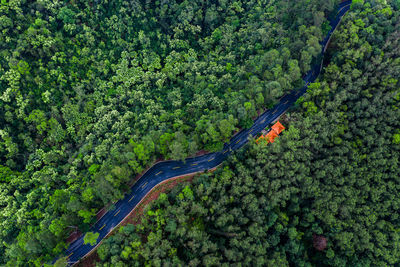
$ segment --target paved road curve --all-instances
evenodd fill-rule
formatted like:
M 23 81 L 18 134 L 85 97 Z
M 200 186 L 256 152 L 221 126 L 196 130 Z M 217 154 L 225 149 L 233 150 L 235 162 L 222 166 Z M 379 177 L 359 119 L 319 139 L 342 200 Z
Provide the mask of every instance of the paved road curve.
M 89 231 L 96 232 L 100 234 L 97 240 L 97 244 L 123 220 L 151 189 L 161 182 L 173 177 L 212 169 L 222 163 L 233 151 L 238 149 L 247 143 L 249 138 L 252 138 L 263 129 L 280 116 L 291 106 L 295 103 L 297 99 L 305 93 L 309 83 L 315 81 L 320 72 L 322 63 L 314 66 L 303 79 L 305 82 L 305 86 L 298 90 L 294 90 L 289 94 L 283 97 L 277 105 L 272 109 L 268 110 L 258 117 L 250 129 L 246 129 L 241 131 L 232 138 L 229 143 L 225 143 L 223 151 L 186 159 L 185 162 L 179 161 L 166 161 L 158 163 L 151 167 L 132 187 L 130 193 L 125 195 L 123 199 L 115 203 L 115 209 L 106 213 Z M 74 264 L 95 248 L 89 244 L 85 245 L 82 236 L 71 244 L 64 254 L 68 257 L 69 264 Z M 333 32 L 339 23 L 342 17 L 350 9 L 351 0 L 340 3 L 335 19 L 334 17 L 330 22 L 332 28 L 321 43 L 323 48 L 321 53 L 324 54 L 327 45 Z

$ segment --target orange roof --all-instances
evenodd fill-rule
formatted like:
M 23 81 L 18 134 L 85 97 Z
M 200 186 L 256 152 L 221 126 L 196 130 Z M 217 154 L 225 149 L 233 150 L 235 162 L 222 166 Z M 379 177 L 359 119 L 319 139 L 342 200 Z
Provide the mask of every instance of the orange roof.
M 268 134 L 264 136 L 269 139 L 267 140 L 271 143 L 273 143 L 275 138 L 279 135 L 274 131 L 271 130 L 269 133 L 266 133 Z
M 256 140 L 257 144 L 259 140 L 264 139 L 269 143 L 273 143 L 275 139 L 285 128 L 278 120 L 271 128 L 271 131 L 269 132 L 265 135 L 262 135 Z
M 279 134 L 286 128 L 278 121 L 271 127 L 273 131 L 274 131 L 278 134 Z

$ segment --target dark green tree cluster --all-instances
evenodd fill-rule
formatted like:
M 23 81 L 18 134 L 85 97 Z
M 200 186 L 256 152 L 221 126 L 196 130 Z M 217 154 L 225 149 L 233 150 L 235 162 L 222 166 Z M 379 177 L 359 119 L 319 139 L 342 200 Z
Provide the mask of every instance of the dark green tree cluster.
M 346 16 L 332 42 L 333 49 L 326 59 L 329 63 L 319 81 L 311 85 L 307 93 L 297 104 L 299 112 L 288 114 L 287 130 L 271 145 L 251 144 L 248 150 L 239 152 L 213 174 L 205 174 L 196 178 L 192 184 L 181 185 L 170 193 L 161 195 L 143 217 L 141 224 L 124 226 L 117 234 L 105 240 L 98 250 L 99 266 L 237 266 L 395 266 L 400 264 L 400 111 L 400 6 L 398 2 L 354 1 L 351 12 Z
M 7 263 L 11 266 L 40 264 L 51 259 L 65 248 L 64 239 L 77 228 L 86 232 L 99 208 L 121 197 L 132 179 L 158 158 L 181 159 L 202 149 L 217 151 L 237 129 L 249 126 L 257 112 L 271 106 L 287 91 L 302 84 L 301 78 L 320 51 L 319 41 L 328 28 L 326 18 L 339 0 L 270 1 L 266 0 L 195 0 L 191 1 L 171 0 L 154 1 L 92 0 L 53 1 L 49 0 L 1 0 L 0 5 L 0 239 L 0 265 Z

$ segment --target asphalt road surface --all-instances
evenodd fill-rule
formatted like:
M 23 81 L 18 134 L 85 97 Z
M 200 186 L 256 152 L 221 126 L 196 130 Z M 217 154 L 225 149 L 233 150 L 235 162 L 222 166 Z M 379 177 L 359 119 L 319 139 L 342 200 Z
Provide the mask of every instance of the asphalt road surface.
M 99 233 L 97 244 L 125 218 L 144 197 L 148 193 L 158 184 L 170 178 L 174 177 L 212 169 L 220 164 L 234 151 L 242 147 L 252 138 L 277 119 L 291 106 L 296 102 L 296 100 L 306 92 L 308 84 L 316 79 L 320 73 L 322 62 L 313 67 L 303 78 L 305 82 L 305 86 L 300 89 L 294 90 L 289 94 L 283 97 L 275 107 L 265 112 L 257 118 L 251 128 L 243 130 L 236 134 L 229 142 L 225 144 L 223 151 L 186 159 L 184 162 L 180 161 L 166 161 L 158 163 L 151 167 L 131 188 L 130 193 L 126 194 L 124 198 L 115 203 L 115 209 L 106 213 L 100 220 L 91 227 L 90 231 Z M 84 245 L 83 236 L 73 242 L 63 255 L 68 256 L 68 263 L 73 265 L 96 247 L 89 244 Z M 332 28 L 321 43 L 323 48 L 321 52 L 322 56 L 325 51 L 330 38 L 340 21 L 342 17 L 350 8 L 351 0 L 340 4 L 335 18 L 330 21 Z

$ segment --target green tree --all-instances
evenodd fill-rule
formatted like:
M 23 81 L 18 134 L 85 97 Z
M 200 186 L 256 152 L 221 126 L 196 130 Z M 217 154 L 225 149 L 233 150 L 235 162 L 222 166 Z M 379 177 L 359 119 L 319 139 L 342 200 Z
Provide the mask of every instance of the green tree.
M 99 233 L 87 232 L 84 237 L 84 244 L 91 244 L 89 245 L 93 246 L 97 244 L 97 238 L 99 237 Z

